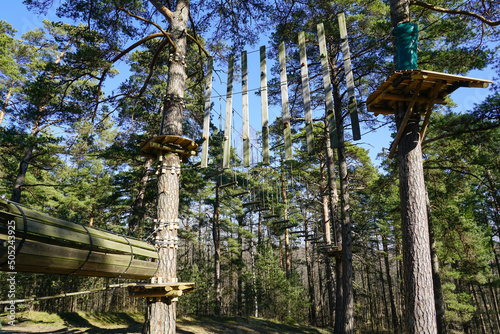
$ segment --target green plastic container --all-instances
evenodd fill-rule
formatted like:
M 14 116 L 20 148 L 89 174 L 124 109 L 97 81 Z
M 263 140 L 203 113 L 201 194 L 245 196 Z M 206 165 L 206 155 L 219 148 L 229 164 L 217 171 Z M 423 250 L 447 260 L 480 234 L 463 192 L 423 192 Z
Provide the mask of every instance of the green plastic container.
M 393 33 L 395 37 L 396 51 L 396 70 L 406 70 L 417 69 L 417 52 L 418 30 L 418 26 L 413 23 L 404 23 L 399 25 L 393 29 Z

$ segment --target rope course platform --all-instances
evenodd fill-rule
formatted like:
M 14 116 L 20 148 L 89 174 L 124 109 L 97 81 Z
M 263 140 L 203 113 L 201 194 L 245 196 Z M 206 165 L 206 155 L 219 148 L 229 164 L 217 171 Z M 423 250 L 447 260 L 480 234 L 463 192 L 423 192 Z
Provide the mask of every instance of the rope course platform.
M 197 156 L 198 146 L 192 139 L 186 137 L 170 135 L 162 135 L 160 136 L 156 136 L 146 141 L 141 144 L 141 151 L 143 156 L 151 158 L 156 158 L 162 151 L 166 151 L 175 153 L 179 154 L 183 162 L 187 162 L 191 156 Z
M 318 252 L 325 254 L 328 256 L 337 257 L 341 257 L 342 253 L 342 249 L 340 246 L 332 245 L 324 245 L 318 247 Z
M 128 286 L 129 294 L 130 297 L 136 297 L 159 298 L 171 298 L 173 299 L 182 296 L 183 294 L 195 292 L 194 291 L 195 282 L 168 282 L 166 283 L 136 283 Z
M 392 158 L 409 118 L 415 108 L 424 119 L 421 128 L 421 138 L 423 138 L 428 124 L 434 104 L 446 104 L 444 98 L 456 90 L 461 87 L 487 88 L 492 81 L 424 70 L 404 70 L 394 72 L 382 85 L 369 96 L 366 102 L 368 112 L 372 112 L 377 116 L 380 114 L 386 115 L 395 114 L 399 102 L 407 103 L 405 116 L 396 136 L 394 141 L 391 146 L 389 158 Z

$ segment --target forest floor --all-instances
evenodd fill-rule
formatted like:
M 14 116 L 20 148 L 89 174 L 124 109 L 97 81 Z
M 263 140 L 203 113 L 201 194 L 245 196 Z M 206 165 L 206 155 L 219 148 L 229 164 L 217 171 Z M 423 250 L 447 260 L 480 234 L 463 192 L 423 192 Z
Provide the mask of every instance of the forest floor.
M 1 325 L 0 326 L 0 333 L 11 334 L 26 333 L 71 334 L 139 334 L 144 320 L 143 314 L 127 313 L 105 313 L 95 314 L 80 312 L 76 312 L 56 314 L 50 314 L 42 312 L 21 312 L 16 315 L 16 326 L 7 325 L 6 314 L 0 314 Z M 331 334 L 334 330 L 315 328 L 315 327 L 286 324 L 275 321 L 255 318 L 233 317 L 192 316 L 177 319 L 177 334 L 286 334 L 290 333 L 307 334 Z

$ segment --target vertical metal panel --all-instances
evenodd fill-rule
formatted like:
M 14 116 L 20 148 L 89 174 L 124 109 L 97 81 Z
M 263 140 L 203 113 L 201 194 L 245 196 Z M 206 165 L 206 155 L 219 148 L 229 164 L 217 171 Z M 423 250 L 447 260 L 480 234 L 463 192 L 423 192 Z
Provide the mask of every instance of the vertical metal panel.
M 346 82 L 349 101 L 349 110 L 351 121 L 353 135 L 353 139 L 357 140 L 361 139 L 357 108 L 357 104 L 355 96 L 355 89 L 353 75 L 352 71 L 350 54 L 348 42 L 347 32 L 344 13 L 340 13 L 338 16 L 340 35 L 342 45 L 342 49 L 344 64 L 344 69 L 346 77 Z
M 206 80 L 205 95 L 204 112 L 203 135 L 202 153 L 201 162 L 201 168 L 206 168 L 208 163 L 209 134 L 210 124 L 211 99 L 212 83 L 213 59 L 211 56 L 207 61 L 207 71 Z
M 311 102 L 309 80 L 308 74 L 307 57 L 305 41 L 305 32 L 299 32 L 298 36 L 299 48 L 301 67 L 301 75 L 302 93 L 304 106 L 306 127 L 306 132 L 307 150 L 310 154 L 313 150 L 313 126 L 312 119 Z
M 331 147 L 334 148 L 338 147 L 338 142 L 334 108 L 331 79 L 329 70 L 328 55 L 324 27 L 323 22 L 317 25 L 320 52 L 320 56 L 322 68 L 323 81 L 325 93 L 325 103 L 327 119 L 329 130 Z
M 263 164 L 268 165 L 270 162 L 269 137 L 268 106 L 267 78 L 266 52 L 266 47 L 261 45 L 260 50 L 260 78 L 261 100 L 261 108 L 262 130 L 262 137 L 263 155 L 262 159 Z
M 231 133 L 232 111 L 233 86 L 234 66 L 234 55 L 231 55 L 229 59 L 228 66 L 227 87 L 226 102 L 225 125 L 224 135 L 223 158 L 223 168 L 229 168 L 230 164 Z
M 284 134 L 285 156 L 285 160 L 291 160 L 292 158 L 291 126 L 290 121 L 289 103 L 287 82 L 286 63 L 286 58 L 285 45 L 283 41 L 279 46 L 279 52 L 280 74 L 281 97 L 282 101 L 282 118 L 284 126 Z
M 248 77 L 247 56 L 247 52 L 243 51 L 241 55 L 242 77 L 242 108 L 243 130 L 243 159 L 244 167 L 250 167 L 250 153 L 249 122 L 249 110 L 248 87 Z

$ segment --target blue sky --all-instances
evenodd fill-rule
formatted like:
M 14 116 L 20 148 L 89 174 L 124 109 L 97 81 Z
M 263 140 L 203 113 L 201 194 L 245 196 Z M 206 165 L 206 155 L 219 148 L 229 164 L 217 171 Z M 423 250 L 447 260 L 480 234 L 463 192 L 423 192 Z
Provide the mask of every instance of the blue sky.
M 0 19 L 8 22 L 17 30 L 19 35 L 42 25 L 42 20 L 47 19 L 55 21 L 59 20 L 53 8 L 44 16 L 39 16 L 27 10 L 20 0 L 3 1 Z M 380 163 L 374 158 L 384 148 L 388 148 L 391 142 L 390 131 L 386 126 L 376 131 L 366 134 L 368 130 L 362 128 L 362 139 L 357 144 L 369 150 L 371 159 L 376 166 Z M 488 95 L 489 89 L 471 88 L 460 88 L 451 96 L 458 106 L 455 110 L 464 112 L 473 108 L 474 104 L 479 103 Z M 225 94 L 226 90 L 225 85 L 227 68 L 216 68 L 220 71 L 220 77 L 215 76 L 213 96 L 214 108 L 214 123 L 219 126 L 218 113 L 222 112 L 224 118 L 225 106 L 224 98 L 220 99 L 222 105 L 219 105 L 219 94 Z M 248 49 L 249 77 L 249 90 L 256 89 L 260 87 L 259 55 L 257 46 Z M 252 91 L 249 95 L 250 101 L 250 123 L 252 128 L 259 131 L 261 126 L 260 113 L 260 99 Z M 236 130 L 233 134 L 238 151 L 241 152 L 241 139 L 238 133 L 241 133 L 241 94 L 235 94 L 233 98 L 233 107 L 236 111 L 234 121 Z M 488 70 L 484 71 L 473 71 L 467 76 L 490 80 L 493 80 L 493 71 Z M 272 122 L 281 112 L 281 107 L 269 107 L 269 121 Z M 107 82 L 106 89 L 111 90 L 118 83 L 120 78 L 116 78 L 114 82 Z M 241 92 L 241 82 L 234 82 L 234 92 Z M 272 60 L 268 60 L 268 78 L 270 78 L 270 70 Z M 314 113 L 312 117 L 320 117 Z

